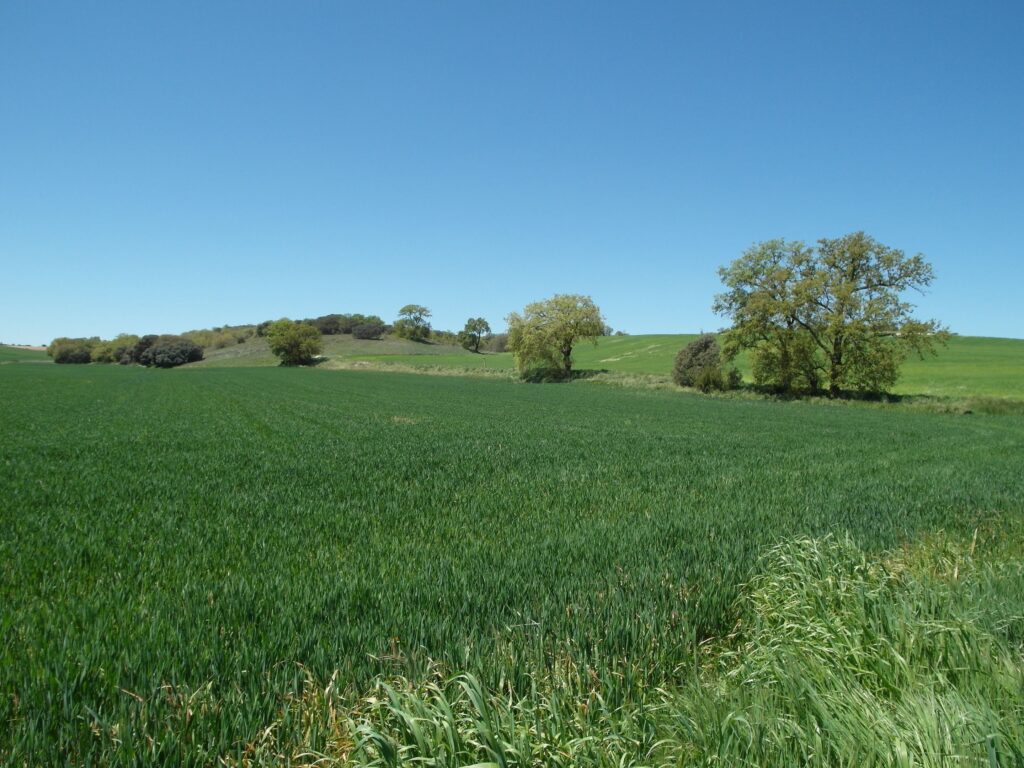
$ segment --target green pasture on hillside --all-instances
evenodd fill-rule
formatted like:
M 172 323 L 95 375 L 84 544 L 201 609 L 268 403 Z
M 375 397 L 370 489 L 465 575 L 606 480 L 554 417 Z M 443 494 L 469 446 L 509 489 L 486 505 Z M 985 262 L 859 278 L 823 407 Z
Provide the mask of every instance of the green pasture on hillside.
M 980 396 L 1024 399 L 1024 340 L 956 336 L 934 356 L 908 358 L 901 371 L 901 377 L 893 391 L 898 394 L 951 398 Z M 349 336 L 329 336 L 324 338 L 324 354 L 328 359 L 327 365 L 364 362 L 380 365 L 513 371 L 514 363 L 511 354 L 475 354 L 454 346 L 411 342 L 391 338 L 375 341 L 358 341 Z M 661 376 L 670 376 L 674 359 L 680 349 L 695 338 L 694 334 L 657 334 L 600 338 L 597 344 L 581 343 L 573 353 L 577 370 Z M 277 365 L 278 361 L 269 351 L 261 338 L 221 350 L 207 351 L 207 359 L 194 365 L 208 367 Z M 736 363 L 749 382 L 750 372 L 746 359 L 742 357 Z
M 737 599 L 768 547 L 797 538 L 847 534 L 867 552 L 882 552 L 940 531 L 959 540 L 998 538 L 1024 514 L 1024 419 L 706 397 L 687 393 L 374 372 L 274 368 L 149 370 L 135 367 L 10 365 L 0 371 L 4 405 L 0 413 L 0 754 L 10 764 L 242 765 L 274 740 L 294 739 L 312 750 L 347 750 L 323 702 L 373 686 L 379 674 L 426 680 L 436 669 L 471 672 L 483 687 L 526 695 L 546 677 L 576 676 L 626 732 L 657 741 L 662 727 L 684 739 L 683 713 L 658 721 L 627 708 L 693 674 L 702 640 L 727 636 L 737 625 Z M 985 626 L 1002 643 L 1021 643 L 1020 570 L 1001 589 L 966 602 L 992 612 Z M 1013 695 L 1013 674 L 991 692 L 987 707 Z M 556 700 L 541 697 L 536 722 L 551 724 Z M 319 690 L 312 721 L 293 712 Z M 618 746 L 602 740 L 605 724 L 579 744 Z M 1001 704 L 990 728 L 1016 717 Z
M 51 362 L 45 351 L 39 350 L 26 349 L 4 345 L 0 345 L 0 364 L 14 362 Z

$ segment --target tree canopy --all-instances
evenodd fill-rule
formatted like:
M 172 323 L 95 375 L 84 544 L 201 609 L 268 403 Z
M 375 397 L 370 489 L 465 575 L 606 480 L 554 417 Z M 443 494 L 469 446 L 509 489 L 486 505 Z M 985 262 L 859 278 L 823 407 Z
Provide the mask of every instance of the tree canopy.
M 599 309 L 590 297 L 581 295 L 558 294 L 549 299 L 528 304 L 522 314 L 513 313 L 508 316 L 508 348 L 514 354 L 520 373 L 525 374 L 532 368 L 539 367 L 567 378 L 572 374 L 572 350 L 577 343 L 584 340 L 596 341 L 604 329 L 604 321 Z
M 466 349 L 475 352 L 479 352 L 482 341 L 491 333 L 491 329 L 486 319 L 482 318 L 469 318 L 466 322 L 464 328 L 458 335 L 458 342 Z
M 913 305 L 902 299 L 907 290 L 921 291 L 933 282 L 933 269 L 920 254 L 908 257 L 904 252 L 881 244 L 861 231 L 840 238 L 819 240 L 816 249 L 797 241 L 771 240 L 755 244 L 730 265 L 718 270 L 726 290 L 715 298 L 714 310 L 731 318 L 732 326 L 725 335 L 724 351 L 730 359 L 744 349 L 752 350 L 755 383 L 788 392 L 815 391 L 826 382 L 831 397 L 846 391 L 884 392 L 896 382 L 900 364 L 911 351 L 922 355 L 946 340 L 948 333 L 934 320 L 921 321 L 912 317 Z
M 307 323 L 296 322 L 286 318 L 271 323 L 266 330 L 266 336 L 271 351 L 281 359 L 283 365 L 299 365 L 311 362 L 322 350 L 322 339 L 320 331 L 314 326 Z
M 399 318 L 394 325 L 394 333 L 401 338 L 417 341 L 424 341 L 429 337 L 431 329 L 429 321 L 431 314 L 429 309 L 421 305 L 410 304 L 402 307 L 399 311 Z

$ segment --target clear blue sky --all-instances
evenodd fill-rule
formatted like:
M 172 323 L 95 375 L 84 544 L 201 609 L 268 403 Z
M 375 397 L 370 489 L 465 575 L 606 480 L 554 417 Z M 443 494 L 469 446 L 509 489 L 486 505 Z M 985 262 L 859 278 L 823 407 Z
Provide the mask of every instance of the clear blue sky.
M 1024 337 L 1024 258 L 1024 3 L 850 2 L 839 3 L 529 2 L 46 2 L 3 0 L 0 17 L 0 341 L 39 343 L 57 336 L 160 332 L 354 310 L 391 318 L 408 301 L 431 307 L 436 327 L 459 328 L 468 316 L 484 315 L 497 327 L 508 312 L 559 291 L 591 294 L 613 326 L 633 333 L 698 331 L 723 324 L 710 310 L 718 268 L 755 241 L 781 236 L 809 241 L 862 229 L 890 245 L 929 256 L 939 278 L 918 307 L 964 334 Z

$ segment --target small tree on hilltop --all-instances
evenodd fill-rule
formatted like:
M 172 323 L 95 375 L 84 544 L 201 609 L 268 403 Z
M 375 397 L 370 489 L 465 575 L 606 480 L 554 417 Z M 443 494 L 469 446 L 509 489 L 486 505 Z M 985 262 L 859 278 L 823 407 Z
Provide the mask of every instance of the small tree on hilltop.
M 271 323 L 266 330 L 266 336 L 271 351 L 280 358 L 283 365 L 300 365 L 310 363 L 322 350 L 322 339 L 320 331 L 310 324 L 296 322 L 286 318 Z
M 466 349 L 475 352 L 479 352 L 481 344 L 485 338 L 492 332 L 488 322 L 483 318 L 469 318 L 464 328 L 458 335 L 458 342 Z
M 559 294 L 549 299 L 528 304 L 522 314 L 514 313 L 508 316 L 508 349 L 513 352 L 520 374 L 526 374 L 531 368 L 540 366 L 565 378 L 571 377 L 573 363 L 572 352 L 575 345 L 584 340 L 596 342 L 604 328 L 604 322 L 599 309 L 589 296 Z
M 409 304 L 399 309 L 399 318 L 394 325 L 394 332 L 398 337 L 416 341 L 424 341 L 429 337 L 431 329 L 428 319 L 432 314 L 425 306 Z

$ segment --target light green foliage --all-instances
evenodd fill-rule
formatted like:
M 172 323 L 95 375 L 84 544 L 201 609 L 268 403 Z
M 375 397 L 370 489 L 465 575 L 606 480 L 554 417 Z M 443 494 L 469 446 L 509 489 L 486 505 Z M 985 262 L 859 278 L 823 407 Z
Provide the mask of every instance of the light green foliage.
M 284 365 L 299 365 L 311 362 L 322 350 L 322 339 L 320 331 L 315 327 L 307 323 L 296 322 L 288 319 L 281 319 L 270 324 L 267 328 L 265 334 L 270 351 L 279 358 Z
M 395 335 L 401 338 L 416 341 L 424 341 L 429 338 L 431 330 L 429 320 L 431 313 L 425 306 L 410 304 L 402 307 L 399 311 L 399 318 L 393 326 Z
M 572 349 L 581 341 L 590 340 L 595 342 L 603 334 L 604 320 L 590 296 L 559 294 L 549 299 L 528 304 L 522 314 L 512 313 L 506 319 L 508 326 L 508 349 L 513 355 L 520 373 L 525 374 L 533 368 L 538 367 L 567 378 L 571 376 L 573 364 Z
M 734 355 L 745 348 L 755 350 L 755 373 L 758 382 L 787 392 L 813 390 L 827 380 L 829 395 L 836 396 L 845 391 L 886 392 L 896 383 L 900 365 L 910 351 L 922 355 L 947 339 L 947 333 L 934 321 L 919 321 L 912 317 L 913 306 L 901 297 L 909 290 L 922 290 L 934 280 L 931 267 L 920 254 L 908 258 L 903 252 L 883 245 L 860 231 L 840 238 L 819 240 L 817 248 L 806 248 L 802 243 L 773 240 L 753 245 L 739 259 L 719 271 L 727 291 L 716 297 L 714 309 L 732 320 L 725 344 L 727 354 Z
M 462 347 L 475 352 L 479 352 L 482 341 L 492 332 L 488 322 L 483 318 L 469 318 L 464 328 L 458 335 L 458 340 Z
M 6 401 L 0 412 L 0 637 L 0 754 L 9 765 L 93 764 L 208 765 L 302 764 L 325 752 L 336 762 L 375 760 L 374 733 L 390 738 L 405 760 L 440 739 L 454 739 L 452 766 L 497 760 L 480 743 L 513 765 L 530 764 L 505 745 L 576 764 L 660 765 L 671 760 L 741 766 L 753 724 L 778 750 L 829 741 L 834 727 L 807 692 L 821 689 L 834 700 L 873 691 L 879 714 L 905 734 L 914 730 L 908 705 L 935 689 L 968 726 L 952 738 L 973 738 L 984 706 L 1004 766 L 1021 747 L 1010 659 L 1024 637 L 1020 560 L 992 556 L 1001 536 L 1019 547 L 1024 485 L 1020 470 L 1024 420 L 694 396 L 591 386 L 532 387 L 487 380 L 282 368 L 155 371 L 135 367 L 6 365 L 0 371 Z M 743 585 L 766 573 L 806 587 L 807 601 L 832 611 L 827 589 L 806 584 L 850 571 L 841 563 L 803 572 L 758 559 L 779 541 L 849 533 L 873 563 L 904 542 L 938 529 L 967 542 L 980 529 L 977 564 L 997 570 L 941 569 L 949 593 L 898 589 L 931 565 L 891 565 L 869 615 L 890 603 L 894 618 L 873 625 L 863 658 L 877 676 L 910 646 L 898 633 L 913 632 L 912 672 L 861 680 L 853 670 L 833 669 L 834 680 L 800 675 L 800 635 L 780 636 L 777 676 L 801 710 L 793 711 L 771 691 L 744 685 L 743 658 L 718 655 L 748 642 L 769 643 L 759 627 L 777 626 L 786 602 L 746 601 Z M 974 621 L 968 639 L 987 652 L 960 673 L 963 656 L 944 644 L 949 625 Z M 379 683 L 398 676 L 410 682 L 393 703 Z M 865 613 L 836 601 L 836 622 Z M 759 621 L 754 607 L 773 604 L 774 614 Z M 749 673 L 771 668 L 766 654 Z
M 139 342 L 139 336 L 131 334 L 121 334 L 114 339 L 107 341 L 102 341 L 95 346 L 92 351 L 92 361 L 99 363 L 131 363 L 131 350 Z
M 49 344 L 46 351 L 55 363 L 66 364 L 90 364 L 93 350 L 100 342 L 99 337 L 79 338 L 58 337 Z
M 193 330 L 180 335 L 194 342 L 206 350 L 222 349 L 245 343 L 256 335 L 256 326 L 252 325 L 230 326 L 227 325 L 210 329 Z

